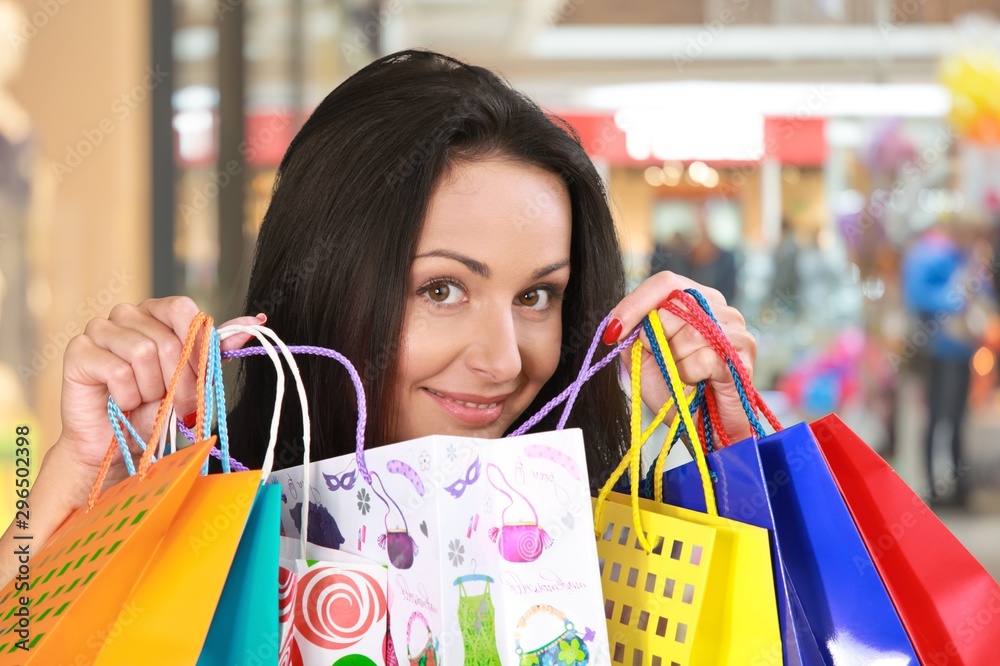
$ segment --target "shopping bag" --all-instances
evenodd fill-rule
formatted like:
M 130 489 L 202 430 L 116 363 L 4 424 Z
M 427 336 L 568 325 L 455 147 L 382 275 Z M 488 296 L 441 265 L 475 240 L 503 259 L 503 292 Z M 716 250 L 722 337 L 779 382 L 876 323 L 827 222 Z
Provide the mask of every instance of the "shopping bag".
M 271 483 L 259 489 L 235 556 L 198 662 L 202 666 L 236 666 L 244 664 L 276 663 L 280 639 L 278 618 L 274 611 L 278 604 L 280 507 L 281 492 L 278 485 Z M 238 333 L 249 333 L 260 341 L 259 352 L 267 354 L 274 366 L 277 378 L 274 407 L 268 445 L 259 478 L 264 482 L 270 475 L 277 440 L 285 387 L 285 375 L 275 343 L 289 365 L 301 399 L 305 393 L 294 357 L 288 348 L 272 330 L 263 326 L 234 326 L 219 330 L 220 340 Z M 304 431 L 309 432 L 308 410 L 302 401 Z M 220 434 L 226 423 L 220 418 Z M 223 470 L 230 462 L 223 460 Z
M 0 664 L 128 664 L 140 654 L 143 664 L 194 664 L 204 639 L 256 487 L 257 475 L 231 474 L 202 477 L 199 473 L 215 440 L 207 439 L 153 462 L 154 446 L 147 447 L 133 476 L 100 493 L 105 473 L 120 445 L 113 439 L 87 505 L 72 513 L 31 561 L 28 590 L 16 589 L 16 578 L 0 594 L 6 628 L 0 639 Z M 151 444 L 163 432 L 176 387 L 199 334 L 203 333 L 199 366 L 198 432 L 205 433 L 205 389 L 212 319 L 201 313 L 192 324 L 176 373 L 157 414 Z M 163 627 L 175 627 L 177 617 L 184 617 L 183 628 L 165 631 Z
M 756 440 L 774 523 L 774 533 L 780 540 L 785 573 L 799 603 L 825 663 L 872 663 L 919 664 L 916 654 L 880 577 L 871 575 L 873 563 L 808 425 L 801 423 Z M 661 306 L 694 326 L 726 359 L 750 411 L 761 410 L 776 429 L 781 427 L 754 388 L 731 345 L 722 334 L 700 295 L 677 291 Z
M 876 572 L 885 585 L 922 663 L 931 666 L 969 666 L 996 662 L 1000 656 L 1000 587 L 993 578 L 886 462 L 834 414 L 810 424 L 811 429 L 871 556 L 852 563 L 860 575 L 874 578 Z
M 706 514 L 638 498 L 641 404 L 639 383 L 642 342 L 632 344 L 632 450 L 605 485 L 594 504 L 612 663 L 643 664 L 663 663 L 688 664 L 782 664 L 782 649 L 767 530 L 719 517 L 713 488 L 687 400 L 655 312 L 647 321 L 650 342 L 663 368 L 678 413 L 686 427 L 701 475 Z M 631 475 L 631 497 L 610 491 L 627 467 Z
M 312 544 L 367 558 L 388 567 L 388 619 L 395 656 L 430 663 L 466 663 L 471 654 L 498 654 L 502 664 L 519 663 L 517 648 L 529 652 L 549 637 L 536 635 L 534 627 L 526 627 L 519 644 L 513 636 L 523 614 L 540 603 L 561 611 L 579 630 L 590 660 L 599 664 L 608 651 L 595 541 L 590 532 L 592 514 L 585 455 L 580 430 L 538 433 L 496 440 L 436 435 L 364 451 L 364 420 L 359 420 L 356 454 L 323 460 L 275 472 L 283 488 L 282 526 L 288 536 L 306 535 Z M 471 614 L 455 579 L 476 573 L 488 576 L 496 583 L 489 588 L 493 632 L 474 642 L 468 640 L 477 624 L 488 627 L 490 621 Z M 355 370 L 348 366 L 359 396 L 364 396 Z M 309 485 L 304 484 L 304 469 L 310 470 Z M 365 415 L 363 402 L 359 403 L 359 415 Z M 417 612 L 427 621 L 413 620 Z
M 338 663 L 382 666 L 387 663 L 385 653 L 388 648 L 387 601 L 387 567 L 362 558 L 308 543 L 303 557 L 299 539 L 282 538 L 279 574 L 279 618 L 282 639 L 279 663 L 325 665 Z
M 198 659 L 199 666 L 235 666 L 245 664 L 273 664 L 279 648 L 278 620 L 274 610 L 278 605 L 278 544 L 280 524 L 280 486 L 266 485 L 258 491 L 228 575 L 207 636 Z

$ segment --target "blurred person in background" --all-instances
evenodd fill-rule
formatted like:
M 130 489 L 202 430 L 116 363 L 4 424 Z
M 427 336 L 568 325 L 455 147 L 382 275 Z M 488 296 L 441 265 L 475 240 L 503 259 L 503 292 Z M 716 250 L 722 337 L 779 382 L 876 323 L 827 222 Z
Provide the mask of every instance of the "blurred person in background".
M 902 267 L 902 286 L 904 303 L 916 320 L 907 342 L 917 350 L 916 369 L 926 377 L 928 414 L 925 450 L 925 459 L 931 505 L 966 506 L 969 492 L 969 470 L 963 465 L 963 423 L 967 408 L 970 380 L 970 361 L 979 343 L 968 324 L 971 304 L 990 288 L 987 282 L 974 279 L 974 267 L 970 254 L 970 228 L 966 222 L 950 220 L 930 227 L 915 240 L 904 256 Z M 949 441 L 951 467 L 947 474 L 939 472 L 935 461 L 935 443 L 942 439 Z
M 683 275 L 688 268 L 687 258 L 691 248 L 681 231 L 677 231 L 665 242 L 657 241 L 650 259 L 650 276 L 663 271 L 669 271 Z
M 791 314 L 797 313 L 800 309 L 800 286 L 801 278 L 798 264 L 800 252 L 794 229 L 787 218 L 783 218 L 781 224 L 781 237 L 773 255 L 774 268 L 771 286 L 771 297 L 780 301 L 787 307 Z
M 734 303 L 736 296 L 736 283 L 737 277 L 735 253 L 720 247 L 712 240 L 709 230 L 708 212 L 703 204 L 697 208 L 694 241 L 689 250 L 679 273 L 699 283 L 717 290 L 724 295 L 727 302 Z

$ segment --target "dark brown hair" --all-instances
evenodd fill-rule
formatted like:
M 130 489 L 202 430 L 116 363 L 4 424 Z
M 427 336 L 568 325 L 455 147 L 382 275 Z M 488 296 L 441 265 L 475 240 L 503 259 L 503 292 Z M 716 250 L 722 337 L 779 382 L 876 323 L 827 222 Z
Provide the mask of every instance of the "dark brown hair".
M 271 201 L 262 224 L 244 310 L 245 314 L 267 313 L 268 323 L 286 342 L 334 348 L 355 362 L 369 399 L 368 445 L 386 444 L 393 415 L 392 395 L 409 273 L 433 185 L 453 161 L 502 156 L 542 168 L 562 177 L 572 204 L 571 277 L 564 300 L 562 351 L 557 369 L 519 423 L 573 381 L 599 323 L 624 294 L 624 278 L 619 247 L 602 180 L 571 130 L 488 70 L 432 52 L 405 51 L 378 59 L 346 80 L 319 105 L 292 142 L 279 167 Z M 595 376 L 581 393 L 568 424 L 583 429 L 592 485 L 599 485 L 625 452 L 628 437 L 627 406 L 618 382 L 617 363 Z M 340 455 L 353 450 L 356 412 L 354 391 L 347 374 L 333 360 L 300 356 L 298 360 L 310 397 L 313 460 Z M 274 369 L 268 361 L 241 361 L 239 397 L 229 420 L 234 456 L 253 467 L 263 460 L 274 397 Z M 302 442 L 297 393 L 289 383 L 284 405 L 276 468 L 301 464 Z M 555 416 L 544 420 L 535 430 L 552 429 Z

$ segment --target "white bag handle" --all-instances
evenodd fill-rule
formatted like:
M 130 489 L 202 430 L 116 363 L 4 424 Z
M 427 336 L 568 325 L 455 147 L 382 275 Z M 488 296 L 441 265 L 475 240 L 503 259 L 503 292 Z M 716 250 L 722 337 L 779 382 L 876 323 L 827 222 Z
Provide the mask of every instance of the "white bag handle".
M 240 332 L 251 334 L 259 340 L 275 367 L 277 374 L 276 394 L 268 444 L 261 470 L 261 484 L 265 483 L 272 471 L 280 421 L 280 413 L 284 395 L 285 376 L 280 359 L 268 338 L 274 341 L 289 366 L 296 384 L 302 413 L 304 458 L 303 477 L 304 500 L 302 509 L 300 543 L 302 558 L 305 559 L 308 530 L 308 514 L 311 476 L 309 455 L 311 443 L 311 428 L 306 391 L 299 369 L 292 353 L 274 331 L 262 325 L 245 326 L 241 325 L 231 325 L 219 330 L 220 340 Z

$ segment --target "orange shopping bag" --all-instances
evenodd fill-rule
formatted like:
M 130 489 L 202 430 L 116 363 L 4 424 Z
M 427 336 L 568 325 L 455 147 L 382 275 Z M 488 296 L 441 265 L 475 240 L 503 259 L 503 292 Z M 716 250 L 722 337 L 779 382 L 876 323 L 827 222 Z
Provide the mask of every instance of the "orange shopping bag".
M 259 471 L 202 477 L 198 474 L 216 438 L 207 439 L 153 462 L 154 446 L 166 424 L 177 383 L 200 333 L 204 333 L 199 366 L 198 432 L 205 433 L 205 390 L 212 319 L 201 313 L 195 320 L 185 343 L 178 369 L 159 409 L 150 442 L 138 465 L 138 473 L 98 495 L 118 444 L 112 441 L 87 505 L 73 512 L 32 560 L 28 590 L 17 590 L 13 580 L 0 591 L 0 610 L 3 620 L 0 631 L 0 664 L 45 665 L 128 664 L 195 664 L 260 479 Z

